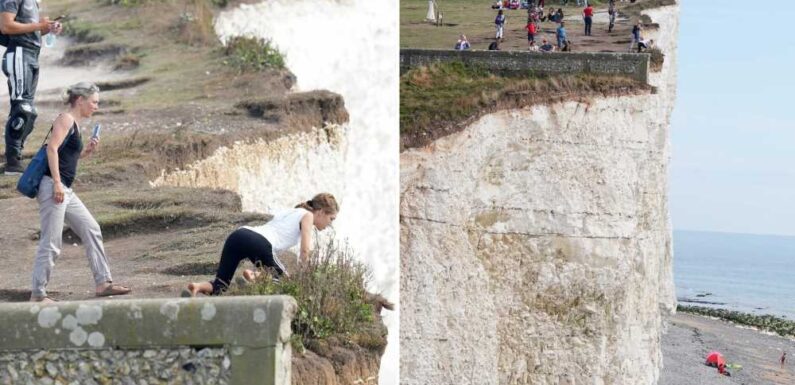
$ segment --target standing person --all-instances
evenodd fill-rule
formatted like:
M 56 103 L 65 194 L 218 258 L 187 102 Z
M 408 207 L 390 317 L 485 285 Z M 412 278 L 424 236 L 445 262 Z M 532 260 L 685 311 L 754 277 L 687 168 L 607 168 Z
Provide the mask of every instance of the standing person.
M 633 27 L 632 30 L 632 38 L 630 44 L 629 51 L 632 52 L 633 48 L 634 48 L 639 44 L 641 40 L 642 26 L 640 19 Z
M 558 48 L 561 49 L 564 45 L 567 38 L 567 36 L 565 28 L 565 23 L 563 22 L 562 21 L 556 31 L 557 43 Z
M 555 16 L 555 22 L 560 23 L 562 23 L 564 19 L 564 13 L 562 9 L 563 8 L 558 8 L 558 9 Z
M 786 352 L 783 352 L 782 356 L 780 358 L 780 365 L 782 369 L 785 363 L 786 357 Z
M 528 44 L 530 44 L 534 42 L 534 38 L 537 32 L 537 28 L 535 23 L 532 21 L 528 22 L 528 23 L 526 27 Z
M 306 263 L 309 259 L 310 253 L 311 232 L 314 227 L 322 231 L 334 221 L 339 210 L 337 202 L 333 195 L 321 192 L 310 200 L 299 204 L 294 208 L 279 213 L 264 225 L 255 227 L 244 226 L 231 233 L 225 241 L 215 279 L 208 282 L 194 282 L 189 284 L 187 290 L 191 297 L 199 293 L 210 295 L 219 295 L 227 288 L 240 262 L 244 259 L 248 259 L 256 265 L 274 269 L 277 278 L 287 273 L 277 254 L 286 250 L 300 243 L 299 261 Z M 253 280 L 262 273 L 258 270 L 245 270 L 243 275 L 248 280 Z
M 47 156 L 48 168 L 40 184 L 37 196 L 41 226 L 41 232 L 33 268 L 31 301 L 54 302 L 45 292 L 55 261 L 61 252 L 63 227 L 65 222 L 79 236 L 86 249 L 86 254 L 94 279 L 96 296 L 122 295 L 131 292 L 130 288 L 112 283 L 111 275 L 99 225 L 74 192 L 71 187 L 76 175 L 79 158 L 90 156 L 98 148 L 99 138 L 94 136 L 84 150 L 79 120 L 90 118 L 98 108 L 99 99 L 97 86 L 92 83 L 82 82 L 70 87 L 66 92 L 65 101 L 69 108 L 55 119 L 47 148 Z
M 594 10 L 592 6 L 587 4 L 583 11 L 583 17 L 585 25 L 585 35 L 587 36 L 591 36 L 591 31 L 593 20 Z
M 616 0 L 610 0 L 609 2 L 608 9 L 609 21 L 609 25 L 608 32 L 611 33 L 613 28 L 614 28 L 616 16 L 615 1 Z
M 7 77 L 10 101 L 10 109 L 5 129 L 5 137 L 6 175 L 20 175 L 24 170 L 21 164 L 21 152 L 26 138 L 33 129 L 37 114 L 34 104 L 34 100 L 38 79 L 39 68 L 38 59 L 41 46 L 41 36 L 50 33 L 61 33 L 61 23 L 52 22 L 46 17 L 40 18 L 37 0 L 0 0 L 0 31 L 5 36 L 7 49 L 3 57 L 2 70 Z
M 503 10 L 499 10 L 497 15 L 495 19 L 496 33 L 496 39 L 503 39 L 504 27 L 506 20 L 506 16 L 503 12 Z

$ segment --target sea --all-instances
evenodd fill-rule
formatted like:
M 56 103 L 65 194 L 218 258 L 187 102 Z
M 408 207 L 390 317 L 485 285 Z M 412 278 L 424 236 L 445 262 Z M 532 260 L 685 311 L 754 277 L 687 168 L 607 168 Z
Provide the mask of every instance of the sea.
M 681 305 L 695 305 L 733 310 L 760 315 L 769 314 L 795 321 L 795 237 L 789 236 L 675 230 L 673 234 L 674 256 L 674 278 L 677 297 Z

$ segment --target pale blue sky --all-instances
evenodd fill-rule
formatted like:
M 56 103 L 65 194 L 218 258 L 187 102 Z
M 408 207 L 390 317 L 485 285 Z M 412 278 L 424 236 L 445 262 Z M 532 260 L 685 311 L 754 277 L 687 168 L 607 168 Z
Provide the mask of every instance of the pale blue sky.
M 795 49 L 794 26 L 790 24 L 788 10 L 775 1 L 773 8 L 754 2 L 736 0 L 724 1 L 682 0 L 681 5 L 678 60 L 678 86 L 676 106 L 672 120 L 672 158 L 670 172 L 670 209 L 674 229 L 795 235 L 795 98 L 791 97 L 795 89 Z

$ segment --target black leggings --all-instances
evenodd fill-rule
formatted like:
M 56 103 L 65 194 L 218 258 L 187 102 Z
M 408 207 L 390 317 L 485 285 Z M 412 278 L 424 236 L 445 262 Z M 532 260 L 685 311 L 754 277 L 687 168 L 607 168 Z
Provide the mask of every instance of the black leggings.
M 229 235 L 224 244 L 221 257 L 215 279 L 211 281 L 213 288 L 212 295 L 217 295 L 226 290 L 240 262 L 246 258 L 259 267 L 268 267 L 273 268 L 276 272 L 277 276 L 284 274 L 284 268 L 280 261 L 273 256 L 272 246 L 266 238 L 258 233 L 248 229 L 240 228 Z

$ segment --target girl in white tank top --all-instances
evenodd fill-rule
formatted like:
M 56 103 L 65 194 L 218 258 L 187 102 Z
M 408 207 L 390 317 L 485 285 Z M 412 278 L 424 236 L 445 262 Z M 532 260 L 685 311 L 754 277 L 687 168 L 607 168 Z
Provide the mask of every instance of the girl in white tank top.
M 218 270 L 214 281 L 190 283 L 183 294 L 193 296 L 199 293 L 217 295 L 223 292 L 228 286 L 241 260 L 246 259 L 263 268 L 273 268 L 277 277 L 287 273 L 286 269 L 279 259 L 278 254 L 300 243 L 299 264 L 307 261 L 311 252 L 311 231 L 313 227 L 323 231 L 336 217 L 339 207 L 333 195 L 326 193 L 317 194 L 312 200 L 301 203 L 294 208 L 280 212 L 264 225 L 255 227 L 245 226 L 238 229 L 228 236 L 223 247 Z M 243 274 L 245 279 L 252 280 L 261 274 L 261 271 L 246 269 Z

